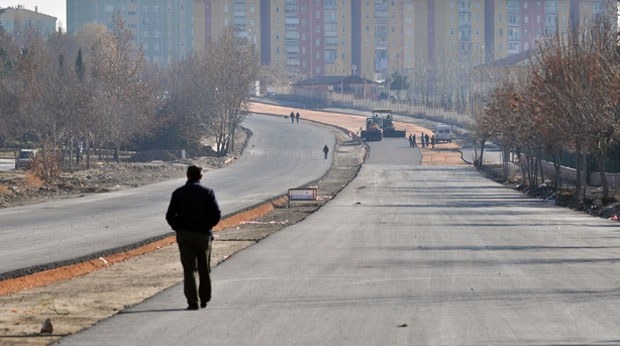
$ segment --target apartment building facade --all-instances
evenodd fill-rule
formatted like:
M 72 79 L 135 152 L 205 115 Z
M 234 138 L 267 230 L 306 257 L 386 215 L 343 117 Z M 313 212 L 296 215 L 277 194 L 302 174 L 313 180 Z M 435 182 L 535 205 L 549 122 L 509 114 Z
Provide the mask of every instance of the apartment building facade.
M 284 66 L 302 78 L 324 75 L 344 75 L 353 74 L 376 80 L 388 78 L 394 70 L 408 75 L 410 71 L 425 69 L 468 68 L 534 49 L 541 39 L 557 32 L 566 34 L 572 25 L 584 25 L 609 13 L 610 0 L 354 0 L 292 0 L 270 1 L 237 0 L 236 2 L 259 2 L 269 16 L 261 16 L 255 20 L 261 21 L 262 45 L 258 46 L 261 51 L 268 49 L 262 64 Z
M 87 24 L 101 24 L 109 28 L 113 27 L 113 21 L 116 15 L 122 17 L 126 26 L 132 33 L 137 44 L 143 50 L 145 58 L 152 63 L 158 65 L 167 65 L 175 61 L 186 59 L 195 48 L 193 43 L 200 42 L 197 37 L 205 37 L 203 32 L 198 36 L 193 24 L 200 25 L 200 20 L 206 20 L 204 16 L 207 11 L 205 7 L 195 6 L 196 2 L 201 6 L 208 2 L 189 0 L 66 0 L 67 14 L 67 32 L 74 35 Z M 203 12 L 197 14 L 196 9 Z
M 19 40 L 23 38 L 24 34 L 30 30 L 35 30 L 42 34 L 45 37 L 56 32 L 56 26 L 57 18 L 55 17 L 38 12 L 38 8 L 35 7 L 34 11 L 27 9 L 20 5 L 14 7 L 0 8 L 0 25 L 6 32 L 11 34 Z
M 67 0 L 67 32 L 74 33 L 89 22 L 111 25 L 112 15 L 122 14 L 148 59 L 154 63 L 164 64 L 183 59 L 192 51 L 204 49 L 226 28 L 232 27 L 239 36 L 257 45 L 262 65 L 286 69 L 293 80 L 329 75 L 356 75 L 375 80 L 387 79 L 395 70 L 408 75 L 413 71 L 441 69 L 466 69 L 534 49 L 544 37 L 559 32 L 565 35 L 571 27 L 586 24 L 610 14 L 609 0 Z

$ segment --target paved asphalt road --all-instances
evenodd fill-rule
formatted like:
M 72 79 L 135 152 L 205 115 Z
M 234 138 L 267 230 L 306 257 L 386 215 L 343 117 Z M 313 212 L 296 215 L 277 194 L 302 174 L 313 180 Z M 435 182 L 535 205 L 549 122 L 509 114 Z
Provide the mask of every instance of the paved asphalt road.
M 214 298 L 207 308 L 199 311 L 186 311 L 181 285 L 177 285 L 152 298 L 84 331 L 60 340 L 57 345 L 457 345 L 601 345 L 620 344 L 620 235 L 617 224 L 531 199 L 482 177 L 470 167 L 420 166 L 417 149 L 404 149 L 399 139 L 371 143 L 370 158 L 353 181 L 332 201 L 302 222 L 278 232 L 214 268 Z
M 172 191 L 186 182 L 182 176 L 180 179 L 112 193 L 95 194 L 84 197 L 0 210 L 0 274 L 48 264 L 66 261 L 134 243 L 172 232 L 165 221 L 164 216 Z M 286 193 L 288 188 L 301 186 L 322 177 L 329 168 L 331 160 L 324 160 L 321 149 L 326 143 L 333 148 L 336 139 L 327 129 L 303 121 L 298 124 L 292 124 L 282 117 L 253 115 L 246 118 L 244 125 L 255 133 L 251 138 L 247 148 L 237 162 L 225 168 L 211 171 L 204 174 L 203 183 L 213 188 L 224 214 L 230 214 Z

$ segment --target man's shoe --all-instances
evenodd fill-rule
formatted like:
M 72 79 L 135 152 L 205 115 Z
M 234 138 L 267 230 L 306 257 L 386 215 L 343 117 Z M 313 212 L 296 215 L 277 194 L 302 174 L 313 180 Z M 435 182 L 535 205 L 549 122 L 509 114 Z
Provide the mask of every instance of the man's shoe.
M 200 307 L 202 308 L 206 308 L 207 304 L 207 302 L 201 302 Z
M 188 304 L 187 310 L 198 310 L 199 308 L 197 304 L 190 304 L 189 306 Z

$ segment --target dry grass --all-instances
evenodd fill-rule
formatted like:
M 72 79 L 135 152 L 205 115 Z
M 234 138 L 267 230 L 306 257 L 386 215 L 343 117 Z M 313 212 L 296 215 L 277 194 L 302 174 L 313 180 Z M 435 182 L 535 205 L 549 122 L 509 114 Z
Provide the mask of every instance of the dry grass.
M 43 186 L 43 181 L 36 173 L 29 171 L 25 173 L 24 182 L 24 183 L 26 187 L 39 188 Z

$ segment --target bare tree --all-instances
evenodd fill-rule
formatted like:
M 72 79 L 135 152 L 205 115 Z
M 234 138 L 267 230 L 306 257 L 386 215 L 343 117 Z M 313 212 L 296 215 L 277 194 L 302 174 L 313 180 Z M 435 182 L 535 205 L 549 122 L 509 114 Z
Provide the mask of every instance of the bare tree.
M 544 113 L 556 115 L 541 118 L 548 127 L 574 140 L 573 146 L 577 160 L 577 179 L 576 186 L 577 198 L 580 203 L 585 199 L 586 189 L 586 162 L 588 152 L 595 151 L 601 173 L 604 196 L 608 198 L 609 190 L 605 175 L 604 160 L 608 145 L 619 127 L 616 114 L 618 107 L 618 59 L 615 52 L 615 35 L 608 24 L 598 23 L 581 32 L 573 31 L 565 40 L 559 35 L 540 50 L 538 61 L 539 69 L 534 71 L 533 78 L 534 87 L 538 96 L 534 100 Z
M 131 32 L 126 28 L 124 22 L 120 16 L 114 16 L 114 31 L 98 37 L 91 47 L 90 52 L 91 79 L 95 94 L 95 108 L 98 114 L 98 123 L 97 129 L 100 143 L 110 143 L 114 149 L 115 159 L 118 163 L 121 146 L 129 143 L 136 134 L 143 131 L 149 131 L 157 105 L 158 92 L 153 82 L 145 79 L 144 68 L 145 62 L 141 53 L 135 46 L 132 40 Z
M 232 148 L 235 131 L 243 120 L 248 107 L 252 83 L 256 80 L 258 73 L 257 56 L 253 45 L 243 39 L 237 38 L 232 29 L 223 32 L 221 37 L 204 52 L 193 54 L 190 58 L 175 69 L 175 78 L 172 79 L 173 91 L 171 99 L 179 116 L 187 120 L 184 132 L 196 142 L 212 142 L 216 145 L 214 149 L 219 156 L 225 156 Z
M 20 48 L 10 35 L 0 25 L 0 103 L 2 106 L 0 108 L 0 143 L 7 141 L 15 141 L 19 139 L 19 134 L 24 132 L 23 131 L 17 112 L 18 105 L 17 100 L 17 80 L 19 76 L 18 65 L 18 60 L 21 53 Z

